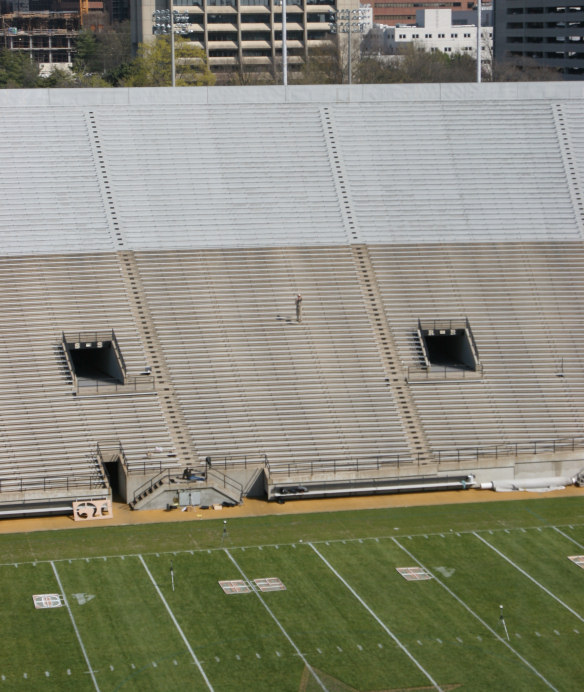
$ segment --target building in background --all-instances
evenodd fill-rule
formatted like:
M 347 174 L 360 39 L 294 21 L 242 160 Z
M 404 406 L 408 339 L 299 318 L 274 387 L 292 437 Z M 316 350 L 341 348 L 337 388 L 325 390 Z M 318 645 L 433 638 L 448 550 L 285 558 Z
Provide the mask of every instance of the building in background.
M 50 73 L 55 65 L 61 67 L 72 65 L 77 37 L 82 29 L 89 29 L 98 32 L 113 22 L 123 21 L 129 17 L 129 0 L 2 0 L 0 7 L 0 38 L 2 48 L 25 53 L 38 63 L 43 74 Z
M 417 22 L 414 26 L 406 25 L 388 26 L 376 25 L 365 39 L 364 52 L 392 55 L 401 53 L 409 43 L 421 49 L 431 52 L 439 51 L 451 55 L 459 53 L 476 58 L 477 36 L 477 25 L 455 23 L 454 14 L 450 9 L 427 9 L 416 11 Z M 488 68 L 492 53 L 493 26 L 482 26 L 482 62 Z M 457 22 L 464 21 L 460 17 Z
M 172 4 L 173 9 L 189 15 L 186 36 L 192 44 L 205 50 L 212 70 L 217 74 L 238 71 L 273 72 L 281 68 L 282 42 L 282 9 L 281 0 L 178 0 Z M 330 39 L 330 12 L 335 9 L 357 9 L 361 6 L 358 0 L 287 0 L 287 46 L 288 66 L 291 71 L 298 69 L 304 63 L 310 49 L 321 46 Z M 138 44 L 154 39 L 152 14 L 155 10 L 168 8 L 168 3 L 151 0 L 131 0 L 132 41 L 135 49 Z
M 497 62 L 513 61 L 520 64 L 525 60 L 534 60 L 539 64 L 559 70 L 564 79 L 584 79 L 584 6 L 567 2 L 561 3 L 556 0 L 495 0 L 495 30 L 494 57 Z
M 458 1 L 446 0 L 424 0 L 422 1 L 414 0 L 373 0 L 373 19 L 374 23 L 384 24 L 392 26 L 399 24 L 413 25 L 416 24 L 416 12 L 421 9 L 450 9 L 454 11 L 461 10 L 469 10 L 474 8 L 476 4 L 474 0 L 462 0 Z

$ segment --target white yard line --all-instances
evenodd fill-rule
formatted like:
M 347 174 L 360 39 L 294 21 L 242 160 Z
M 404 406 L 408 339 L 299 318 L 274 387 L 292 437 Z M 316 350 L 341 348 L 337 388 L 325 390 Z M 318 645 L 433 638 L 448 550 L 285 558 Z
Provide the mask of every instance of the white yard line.
M 541 680 L 551 689 L 559 692 L 552 683 L 547 680 L 543 675 L 490 626 L 474 611 L 453 591 L 428 568 L 409 551 L 405 547 L 401 545 L 397 539 L 393 538 L 393 540 L 399 548 L 403 551 L 415 562 L 433 576 L 434 580 L 444 589 L 477 620 L 501 643 L 505 646 L 518 658 Z
M 553 529 L 559 533 L 577 546 L 581 549 L 584 550 L 584 546 L 577 541 L 573 538 L 559 529 L 558 527 L 553 527 Z
M 435 689 L 441 691 L 442 689 L 429 673 L 409 651 L 405 646 L 398 638 L 366 603 L 353 588 L 339 573 L 318 550 L 312 543 L 307 543 L 333 573 L 344 585 L 369 613 L 397 645 L 402 651 L 433 685 Z
M 52 568 L 60 590 L 66 607 L 68 611 L 72 624 L 84 657 L 95 688 L 99 692 L 100 690 L 86 650 L 72 612 L 55 564 L 51 561 L 50 563 Z
M 584 618 L 547 588 L 519 566 L 503 553 L 485 539 L 475 532 L 472 533 L 485 544 L 512 566 L 526 577 L 557 602 L 571 613 L 582 622 L 584 622 Z
M 164 605 L 189 652 L 193 660 L 206 683 L 209 690 L 213 692 L 213 688 L 202 666 L 190 644 L 169 605 L 146 564 L 141 554 L 138 556 L 153 585 Z
M 308 662 L 304 654 L 303 654 L 269 607 L 258 591 L 254 589 L 253 591 L 285 637 L 294 649 L 296 653 L 302 660 L 309 671 L 323 692 L 328 692 L 328 690 Z M 231 554 L 225 547 L 224 551 L 233 563 L 245 581 L 250 582 L 250 581 L 240 566 Z

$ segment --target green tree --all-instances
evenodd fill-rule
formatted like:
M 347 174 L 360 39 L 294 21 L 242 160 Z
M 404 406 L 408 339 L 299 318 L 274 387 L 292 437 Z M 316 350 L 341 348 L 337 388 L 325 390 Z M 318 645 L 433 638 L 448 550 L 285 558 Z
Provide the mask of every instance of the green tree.
M 50 75 L 40 80 L 40 86 L 48 88 L 102 88 L 112 86 L 98 74 L 72 72 L 67 69 L 54 68 Z
M 0 49 L 0 88 L 33 88 L 38 86 L 40 72 L 38 64 L 33 61 L 27 53 L 16 51 L 12 51 L 5 49 Z
M 302 69 L 294 81 L 303 84 L 338 84 L 343 82 L 345 77 L 345 69 L 343 57 L 337 41 L 329 41 L 310 50 Z
M 125 86 L 141 87 L 152 86 L 170 86 L 172 82 L 171 69 L 171 42 L 169 36 L 159 36 L 151 43 L 141 43 L 138 48 L 138 54 L 133 63 L 131 75 L 120 82 Z M 175 58 L 176 80 L 177 86 L 211 86 L 215 84 L 215 77 L 209 68 L 205 52 L 200 48 L 193 46 L 188 40 L 181 37 L 175 37 Z
M 98 50 L 96 36 L 92 31 L 84 29 L 78 34 L 76 42 L 76 53 L 73 62 L 73 72 L 80 74 L 95 71 L 94 67 Z

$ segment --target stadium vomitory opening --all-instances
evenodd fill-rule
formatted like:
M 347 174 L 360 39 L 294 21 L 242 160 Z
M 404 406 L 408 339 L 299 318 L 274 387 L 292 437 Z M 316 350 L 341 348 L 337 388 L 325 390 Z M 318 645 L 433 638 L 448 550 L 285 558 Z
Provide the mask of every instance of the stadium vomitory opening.
M 239 504 L 248 495 L 271 501 L 440 489 L 547 488 L 580 482 L 584 461 L 584 90 L 573 83 L 492 83 L 480 85 L 425 85 L 0 91 L 1 258 L 0 325 L 2 331 L 0 516 L 76 512 L 81 518 L 110 512 L 113 497 L 139 509 Z

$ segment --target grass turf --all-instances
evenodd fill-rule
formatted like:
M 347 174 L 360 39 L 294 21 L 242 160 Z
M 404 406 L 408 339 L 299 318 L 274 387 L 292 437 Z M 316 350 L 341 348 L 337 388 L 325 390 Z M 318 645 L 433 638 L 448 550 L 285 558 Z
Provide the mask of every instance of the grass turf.
M 566 559 L 568 555 L 584 554 L 584 505 L 580 497 L 437 507 L 426 507 L 230 520 L 228 536 L 222 538 L 223 520 L 133 527 L 97 528 L 0 537 L 4 565 L 0 566 L 3 594 L 0 604 L 0 684 L 11 690 L 129 690 L 208 689 L 199 664 L 214 690 L 342 691 L 429 688 L 483 690 L 579 690 L 584 668 L 580 652 L 584 635 L 584 571 Z M 240 579 L 278 576 L 287 590 L 265 594 L 225 595 L 216 582 L 223 579 Z M 34 610 L 31 594 L 60 592 L 57 573 L 71 609 Z M 404 581 L 395 567 L 425 565 L 436 578 L 418 583 Z M 499 605 L 504 604 L 509 643 L 499 618 Z M 175 589 L 171 589 L 170 562 L 174 567 Z M 82 645 L 94 676 L 90 676 Z

